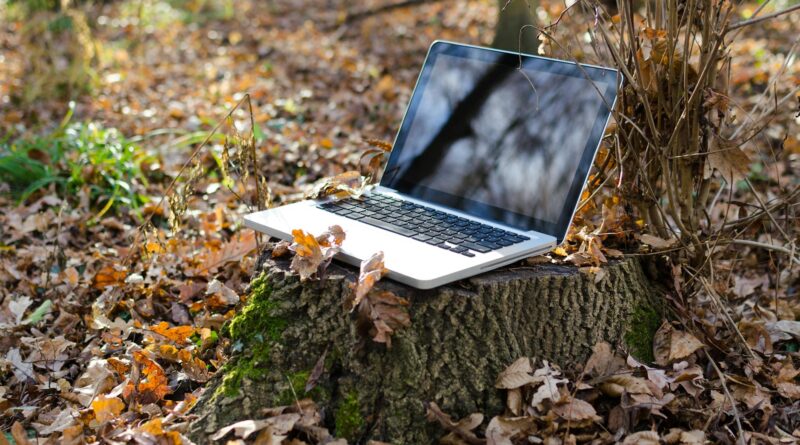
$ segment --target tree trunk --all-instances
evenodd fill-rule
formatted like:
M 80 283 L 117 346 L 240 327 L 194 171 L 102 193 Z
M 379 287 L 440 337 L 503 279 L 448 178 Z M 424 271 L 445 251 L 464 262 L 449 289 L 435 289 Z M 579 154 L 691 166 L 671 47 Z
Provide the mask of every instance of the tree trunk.
M 447 413 L 460 417 L 474 411 L 492 415 L 503 412 L 502 393 L 493 387 L 498 373 L 520 356 L 546 359 L 570 370 L 583 363 L 600 339 L 626 348 L 646 361 L 653 335 L 660 322 L 659 290 L 648 281 L 638 260 L 631 258 L 606 266 L 600 282 L 570 266 L 543 265 L 506 268 L 429 291 L 419 291 L 388 280 L 377 285 L 410 300 L 411 326 L 393 334 L 391 349 L 359 336 L 354 322 L 341 305 L 358 273 L 354 268 L 332 264 L 324 281 L 301 283 L 284 262 L 263 261 L 263 275 L 253 281 L 246 307 L 222 331 L 232 339 L 233 358 L 215 377 L 193 411 L 199 416 L 191 428 L 191 438 L 201 444 L 209 442 L 209 435 L 238 420 L 263 418 L 263 408 L 291 404 L 297 399 L 310 397 L 322 407 L 325 425 L 350 443 L 365 443 L 369 438 L 397 444 L 433 444 L 443 430 L 425 420 L 424 402 L 434 401 Z M 304 389 L 310 373 L 326 350 L 324 371 L 316 387 L 307 394 Z
M 538 2 L 534 0 L 498 0 L 498 19 L 495 30 L 495 36 L 491 47 L 505 50 L 532 54 L 536 54 L 538 47 L 538 32 L 535 28 L 525 25 L 536 25 L 535 12 Z

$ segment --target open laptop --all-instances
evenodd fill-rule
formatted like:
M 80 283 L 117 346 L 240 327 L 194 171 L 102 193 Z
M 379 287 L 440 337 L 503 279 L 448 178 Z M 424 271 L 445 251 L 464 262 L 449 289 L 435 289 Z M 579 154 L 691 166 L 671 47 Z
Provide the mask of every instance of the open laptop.
M 246 226 L 278 238 L 290 240 L 293 228 L 319 235 L 331 225 L 341 225 L 346 235 L 339 258 L 354 265 L 382 250 L 389 278 L 424 290 L 481 273 L 544 252 L 563 242 L 615 101 L 619 84 L 617 71 L 613 69 L 437 40 L 431 45 L 379 184 L 360 199 L 328 200 L 307 200 L 245 216 Z

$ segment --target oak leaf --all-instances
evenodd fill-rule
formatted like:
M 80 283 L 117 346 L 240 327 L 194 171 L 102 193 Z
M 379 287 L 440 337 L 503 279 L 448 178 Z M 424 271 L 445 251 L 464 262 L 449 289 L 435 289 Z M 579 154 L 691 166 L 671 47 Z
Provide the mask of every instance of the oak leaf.
M 359 303 L 357 314 L 357 328 L 362 335 L 369 335 L 375 342 L 384 343 L 391 348 L 391 336 L 398 328 L 410 326 L 410 317 L 406 308 L 410 304 L 407 300 L 388 291 L 371 292 Z

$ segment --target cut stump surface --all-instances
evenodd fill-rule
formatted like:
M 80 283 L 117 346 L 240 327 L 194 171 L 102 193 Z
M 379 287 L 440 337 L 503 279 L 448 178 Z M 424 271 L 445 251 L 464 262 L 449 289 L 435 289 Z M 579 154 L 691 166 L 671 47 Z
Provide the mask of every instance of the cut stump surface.
M 503 393 L 493 387 L 498 374 L 518 358 L 524 356 L 552 361 L 566 370 L 577 369 L 587 359 L 594 344 L 603 340 L 631 351 L 637 357 L 648 359 L 653 334 L 660 322 L 659 289 L 649 282 L 638 259 L 630 258 L 605 266 L 602 280 L 564 265 L 511 266 L 433 290 L 421 291 L 387 280 L 376 285 L 410 300 L 411 325 L 393 334 L 391 349 L 360 336 L 351 315 L 343 309 L 343 302 L 358 274 L 354 268 L 332 263 L 324 280 L 301 282 L 284 261 L 274 262 L 265 251 L 261 275 L 253 281 L 247 304 L 224 331 L 231 338 L 233 357 L 211 382 L 193 411 L 198 416 L 191 426 L 191 437 L 199 443 L 209 443 L 211 434 L 239 420 L 263 418 L 263 408 L 291 404 L 298 398 L 312 398 L 321 408 L 326 426 L 338 437 L 348 438 L 350 444 L 375 439 L 397 444 L 433 444 L 443 433 L 439 426 L 426 421 L 424 403 L 433 401 L 456 418 L 478 411 L 490 415 L 503 413 Z M 315 388 L 305 393 L 306 383 L 313 368 L 325 351 L 324 371 Z

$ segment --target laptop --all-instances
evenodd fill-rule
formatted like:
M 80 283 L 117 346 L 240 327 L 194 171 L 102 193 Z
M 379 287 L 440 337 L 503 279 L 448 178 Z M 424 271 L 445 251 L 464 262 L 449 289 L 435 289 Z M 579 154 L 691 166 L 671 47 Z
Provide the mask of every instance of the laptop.
M 338 258 L 354 265 L 382 250 L 389 278 L 419 289 L 429 289 L 513 263 L 527 257 L 548 252 L 564 240 L 614 106 L 619 85 L 618 72 L 614 69 L 438 40 L 431 45 L 379 183 L 359 198 L 308 200 L 246 215 L 244 225 L 274 237 L 291 241 L 293 228 L 319 235 L 335 224 L 347 233 Z

